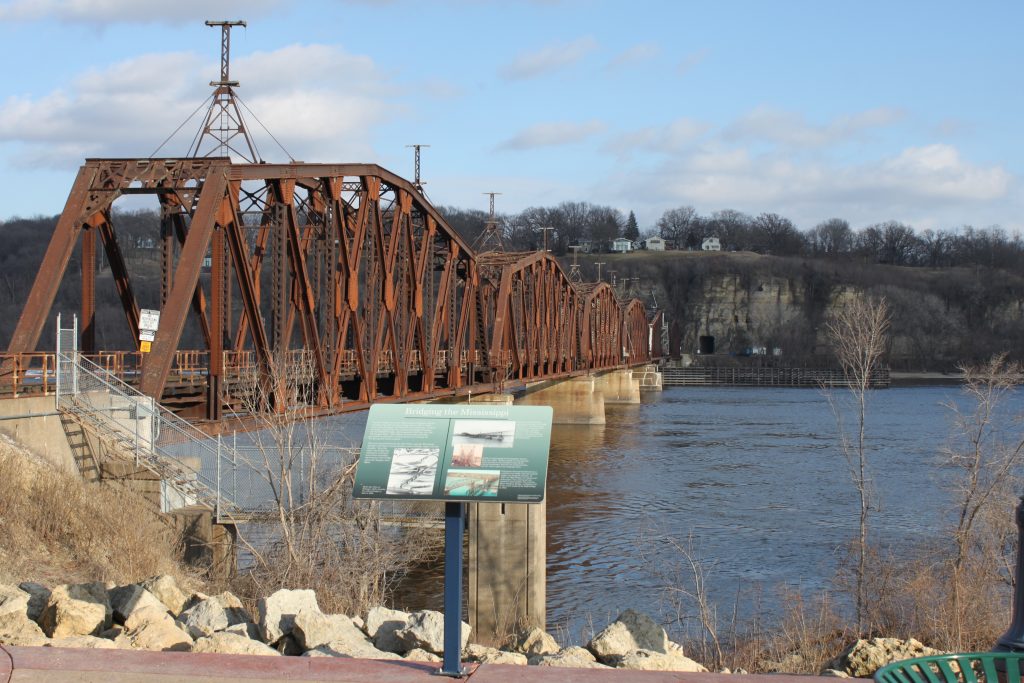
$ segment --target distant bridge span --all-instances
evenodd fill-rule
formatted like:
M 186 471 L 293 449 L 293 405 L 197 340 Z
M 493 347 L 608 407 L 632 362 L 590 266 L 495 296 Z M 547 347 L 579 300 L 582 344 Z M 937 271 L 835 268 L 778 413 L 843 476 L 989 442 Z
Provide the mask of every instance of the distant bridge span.
M 607 283 L 575 284 L 548 253 L 474 252 L 412 183 L 374 164 L 248 164 L 221 158 L 160 159 L 88 159 L 80 169 L 11 340 L 3 373 L 19 372 L 35 350 L 76 246 L 81 249 L 81 351 L 113 366 L 147 394 L 193 414 L 215 420 L 251 397 L 252 386 L 261 388 L 261 400 L 278 411 L 304 404 L 330 413 L 358 409 L 377 401 L 406 401 L 519 387 L 531 382 L 647 363 L 661 356 L 660 312 L 649 313 L 639 299 L 621 301 Z M 161 283 L 160 301 L 144 301 L 142 307 L 162 310 L 150 353 L 140 350 L 140 303 L 114 227 L 113 203 L 119 196 L 147 194 L 159 200 Z M 104 249 L 135 347 L 116 351 L 96 349 L 96 243 Z M 205 349 L 181 349 L 182 336 L 190 316 L 200 330 Z

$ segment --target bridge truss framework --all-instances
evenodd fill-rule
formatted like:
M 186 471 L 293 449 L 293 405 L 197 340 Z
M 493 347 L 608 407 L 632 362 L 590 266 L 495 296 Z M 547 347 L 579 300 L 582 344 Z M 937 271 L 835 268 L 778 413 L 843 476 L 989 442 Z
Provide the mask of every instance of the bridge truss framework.
M 89 159 L 79 171 L 11 340 L 8 354 L 34 352 L 76 245 L 81 249 L 81 343 L 84 354 L 96 353 L 96 243 L 104 248 L 132 339 L 139 340 L 140 307 L 114 225 L 113 202 L 122 195 L 155 195 L 161 208 L 161 320 L 150 353 L 136 355 L 139 389 L 159 399 L 181 384 L 204 387 L 194 403 L 211 420 L 259 394 L 260 406 L 283 410 L 297 403 L 330 412 L 358 409 L 376 401 L 405 401 L 523 386 L 530 382 L 646 363 L 662 355 L 660 313 L 649 313 L 639 299 L 620 301 L 608 283 L 574 283 L 549 253 L 474 252 L 410 181 L 371 164 L 237 164 L 226 158 Z M 194 353 L 179 349 L 188 316 L 196 319 L 206 348 Z

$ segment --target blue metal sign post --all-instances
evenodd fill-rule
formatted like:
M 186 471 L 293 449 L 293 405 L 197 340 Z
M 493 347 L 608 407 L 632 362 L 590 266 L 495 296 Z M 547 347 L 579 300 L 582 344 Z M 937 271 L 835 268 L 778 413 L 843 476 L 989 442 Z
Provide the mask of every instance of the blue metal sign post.
M 466 504 L 459 502 L 445 502 L 445 561 L 444 606 L 444 646 L 442 667 L 436 674 L 458 678 L 464 677 L 466 673 L 461 661 L 462 590 L 463 580 L 463 537 L 465 526 Z

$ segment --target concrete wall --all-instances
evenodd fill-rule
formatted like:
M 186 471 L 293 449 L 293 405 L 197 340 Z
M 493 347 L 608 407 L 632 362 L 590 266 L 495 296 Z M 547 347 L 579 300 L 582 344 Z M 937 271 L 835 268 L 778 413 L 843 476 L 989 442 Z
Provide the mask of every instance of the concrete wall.
M 524 504 L 470 503 L 469 508 L 469 621 L 474 642 L 498 646 L 506 638 L 524 627 L 536 626 L 546 628 L 546 503 Z
M 14 418 L 12 419 L 0 419 L 0 431 L 14 439 L 30 451 L 66 471 L 75 473 L 79 472 L 75 457 L 69 444 L 61 418 L 56 412 L 55 397 L 28 397 L 0 400 L 0 418 Z M 13 417 L 21 415 L 39 415 L 35 417 Z

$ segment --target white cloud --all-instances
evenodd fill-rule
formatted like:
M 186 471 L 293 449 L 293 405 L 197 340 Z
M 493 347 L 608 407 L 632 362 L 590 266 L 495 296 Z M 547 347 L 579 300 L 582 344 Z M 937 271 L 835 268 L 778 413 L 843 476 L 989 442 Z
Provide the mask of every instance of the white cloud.
M 207 81 L 217 73 L 217 63 L 204 63 L 192 53 L 146 54 L 100 70 L 87 71 L 74 79 L 69 86 L 39 97 L 11 97 L 0 104 L 0 141 L 22 143 L 18 161 L 24 165 L 38 164 L 60 168 L 76 167 L 84 156 L 147 156 L 211 93 Z M 241 79 L 240 97 L 295 158 L 310 161 L 342 161 L 372 157 L 367 131 L 397 110 L 389 100 L 392 89 L 369 58 L 348 54 L 336 48 L 322 45 L 293 45 L 275 51 L 257 53 L 234 60 L 232 76 Z M 184 154 L 200 122 L 200 112 L 159 153 L 168 156 Z M 269 160 L 286 160 L 257 122 L 243 111 L 262 154 Z
M 660 47 L 655 43 L 639 43 L 615 55 L 606 65 L 606 69 L 613 70 L 634 64 L 648 61 L 656 57 L 660 54 Z
M 885 107 L 876 108 L 838 117 L 822 125 L 811 124 L 798 113 L 763 106 L 757 108 L 726 128 L 722 135 L 724 139 L 734 141 L 750 140 L 765 141 L 794 147 L 817 148 L 856 138 L 873 129 L 891 126 L 905 117 L 901 110 Z
M 1014 204 L 1015 177 L 1001 165 L 983 166 L 968 162 L 954 146 L 942 144 L 908 147 L 884 157 L 853 163 L 822 158 L 807 160 L 781 148 L 756 155 L 750 148 L 711 139 L 691 149 L 652 164 L 633 164 L 619 170 L 617 177 L 604 180 L 603 187 L 617 187 L 623 200 L 646 203 L 658 211 L 690 203 L 703 212 L 732 208 L 755 214 L 765 211 L 777 212 L 793 219 L 800 227 L 807 228 L 824 219 L 838 214 L 858 226 L 895 218 L 920 228 L 947 227 L 965 222 L 982 223 L 1004 221 Z
M 565 44 L 551 45 L 536 51 L 520 54 L 510 63 L 500 68 L 499 73 L 505 80 L 523 80 L 537 77 L 558 69 L 569 66 L 577 62 L 597 48 L 597 41 L 592 37 L 586 36 Z
M 211 17 L 232 20 L 239 16 L 251 17 L 279 4 L 281 0 L 175 0 L 171 2 L 158 2 L 134 0 L 11 0 L 0 5 L 0 21 L 32 21 L 44 19 L 54 19 L 68 23 L 104 24 L 117 23 L 157 23 L 176 24 L 195 23 L 198 17 L 204 18 Z
M 622 159 L 630 158 L 637 151 L 665 154 L 672 154 L 685 150 L 710 129 L 709 125 L 692 119 L 683 117 L 661 126 L 651 126 L 620 134 L 611 140 L 604 148 Z
M 497 149 L 510 150 L 525 150 L 541 147 L 558 146 L 579 142 L 603 131 L 605 127 L 603 123 L 596 120 L 586 122 L 549 122 L 536 124 L 525 129 L 499 145 Z

